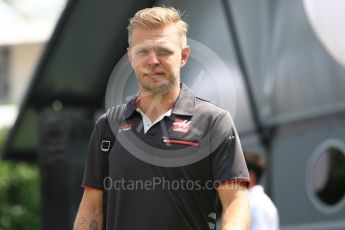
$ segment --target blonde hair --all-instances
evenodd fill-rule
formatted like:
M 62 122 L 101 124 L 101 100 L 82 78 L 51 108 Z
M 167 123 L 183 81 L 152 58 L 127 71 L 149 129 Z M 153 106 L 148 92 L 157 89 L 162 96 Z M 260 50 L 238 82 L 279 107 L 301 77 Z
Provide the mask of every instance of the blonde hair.
M 129 20 L 129 24 L 127 28 L 128 30 L 128 42 L 130 47 L 132 44 L 132 36 L 134 29 L 138 27 L 143 28 L 150 29 L 154 29 L 158 28 L 162 26 L 171 25 L 176 25 L 177 31 L 180 41 L 181 48 L 184 48 L 187 44 L 187 36 L 186 36 L 188 29 L 188 24 L 182 20 L 182 15 L 179 11 L 172 7 L 167 7 L 161 6 L 163 7 L 155 7 L 143 9 L 139 11 Z

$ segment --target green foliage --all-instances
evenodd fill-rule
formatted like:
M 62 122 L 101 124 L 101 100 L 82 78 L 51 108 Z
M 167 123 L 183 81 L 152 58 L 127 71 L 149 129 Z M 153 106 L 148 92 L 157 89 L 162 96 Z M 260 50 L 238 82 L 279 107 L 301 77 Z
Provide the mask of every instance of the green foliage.
M 39 171 L 36 166 L 23 163 L 13 163 L 4 161 L 0 161 L 0 229 L 21 229 L 23 230 L 40 229 L 40 210 L 39 175 Z
M 4 143 L 6 139 L 8 132 L 8 128 L 4 128 L 0 129 L 0 154 L 2 154 L 2 150 L 4 146 Z

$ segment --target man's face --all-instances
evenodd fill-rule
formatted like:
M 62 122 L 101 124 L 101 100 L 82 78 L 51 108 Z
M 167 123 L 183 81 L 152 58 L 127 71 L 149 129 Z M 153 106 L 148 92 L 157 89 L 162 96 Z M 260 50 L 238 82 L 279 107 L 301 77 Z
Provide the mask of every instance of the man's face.
M 177 29 L 172 24 L 155 29 L 135 28 L 132 35 L 132 46 L 128 50 L 128 56 L 142 90 L 147 91 L 153 94 L 157 94 L 166 92 L 174 87 L 179 87 L 180 68 L 185 65 L 189 54 L 189 47 L 182 49 L 180 45 L 180 39 L 177 33 Z

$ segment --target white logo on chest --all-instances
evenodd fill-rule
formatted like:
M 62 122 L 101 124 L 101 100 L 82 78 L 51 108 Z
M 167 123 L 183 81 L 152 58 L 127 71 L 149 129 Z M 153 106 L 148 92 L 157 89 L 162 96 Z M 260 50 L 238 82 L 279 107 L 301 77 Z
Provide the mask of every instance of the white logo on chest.
M 173 124 L 173 131 L 185 133 L 188 133 L 189 129 L 189 128 L 191 121 L 186 120 L 176 119 L 174 123 Z

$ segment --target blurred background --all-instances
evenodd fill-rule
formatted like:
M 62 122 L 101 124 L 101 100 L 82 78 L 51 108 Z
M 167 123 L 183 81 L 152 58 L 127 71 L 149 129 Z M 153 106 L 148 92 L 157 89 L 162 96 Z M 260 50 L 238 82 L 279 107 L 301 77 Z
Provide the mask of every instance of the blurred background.
M 124 101 L 127 96 L 135 93 L 138 87 L 133 75 L 114 75 L 113 69 L 125 54 L 127 46 L 127 21 L 137 10 L 155 5 L 173 6 L 181 11 L 190 27 L 188 36 L 191 40 L 192 56 L 187 66 L 182 70 L 182 80 L 200 96 L 222 106 L 231 112 L 240 135 L 243 148 L 266 156 L 269 168 L 264 180 L 265 189 L 278 208 L 282 229 L 290 230 L 345 229 L 345 12 L 345 2 L 341 0 L 326 1 L 320 0 L 272 0 L 252 1 L 248 0 L 148 1 L 125 1 L 27 0 L 1 0 L 0 5 L 0 147 L 1 151 L 0 172 L 0 229 L 71 229 L 82 193 L 81 182 L 87 145 L 95 120 L 106 109 L 105 95 L 117 95 L 114 101 Z M 117 83 L 108 85 L 109 78 L 115 78 Z

